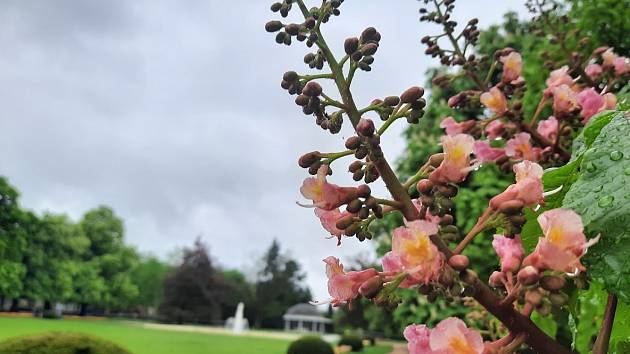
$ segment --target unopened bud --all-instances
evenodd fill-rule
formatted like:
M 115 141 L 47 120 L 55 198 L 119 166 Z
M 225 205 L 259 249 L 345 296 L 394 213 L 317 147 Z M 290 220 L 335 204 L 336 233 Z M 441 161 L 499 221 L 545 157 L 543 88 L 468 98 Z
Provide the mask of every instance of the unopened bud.
M 400 102 L 400 98 L 397 96 L 387 96 L 383 101 L 385 105 L 392 107 L 398 105 Z
M 363 220 L 368 218 L 370 214 L 370 210 L 369 208 L 364 206 L 364 207 L 361 208 L 358 213 L 358 217 Z
M 401 94 L 400 98 L 401 102 L 406 103 L 411 103 L 418 100 L 422 97 L 424 93 L 424 89 L 420 87 L 415 86 L 408 89 Z
M 358 123 L 356 127 L 356 131 L 361 135 L 369 137 L 373 135 L 375 130 L 374 123 L 371 119 L 363 118 L 361 118 Z
M 353 172 L 353 176 L 352 177 L 354 181 L 359 181 L 363 178 L 365 174 L 364 170 L 360 169 Z
M 311 97 L 315 97 L 319 96 L 322 92 L 322 88 L 320 84 L 316 82 L 312 81 L 306 84 L 302 91 L 302 93 L 306 95 Z
M 320 160 L 320 154 L 318 151 L 314 151 L 305 154 L 300 157 L 298 162 L 299 166 L 303 168 L 307 168 L 314 164 L 315 162 Z
M 362 146 L 358 148 L 357 148 L 354 155 L 357 159 L 361 159 L 365 158 L 368 154 L 369 153 L 368 149 Z
M 294 82 L 298 79 L 299 75 L 294 71 L 288 71 L 283 74 L 283 80 L 289 82 L 289 83 Z
M 498 210 L 503 213 L 507 215 L 510 215 L 520 213 L 523 208 L 524 204 L 522 201 L 518 200 L 509 200 L 511 201 L 507 201 L 500 204 Z
M 295 102 L 298 105 L 303 107 L 309 104 L 309 102 L 310 98 L 307 96 L 303 94 L 301 94 L 296 97 Z
M 443 195 L 448 198 L 449 198 L 453 197 L 457 195 L 458 189 L 456 186 L 450 185 L 444 185 L 438 187 L 438 191 Z
M 460 273 L 460 279 L 466 283 L 469 284 L 473 284 L 477 279 L 477 274 L 473 271 L 469 269 L 465 270 Z
M 355 219 L 354 216 L 350 215 L 348 215 L 346 216 L 341 218 L 337 221 L 335 226 L 339 229 L 342 230 L 347 228 L 354 223 L 355 223 Z
M 290 35 L 294 36 L 298 34 L 300 29 L 300 25 L 293 23 L 285 26 L 285 31 Z
M 453 216 L 449 214 L 446 214 L 440 218 L 439 224 L 442 226 L 445 226 L 453 224 L 454 220 Z
M 360 230 L 361 228 L 361 224 L 359 223 L 354 223 L 345 229 L 344 230 L 344 234 L 348 236 L 353 236 L 357 234 Z
M 432 166 L 437 168 L 440 165 L 444 159 L 444 154 L 442 153 L 436 153 L 438 154 L 431 155 L 429 159 L 429 164 Z
M 455 255 L 450 258 L 448 262 L 450 266 L 454 269 L 458 271 L 462 271 L 466 269 L 469 265 L 469 260 L 467 256 L 461 255 Z
M 532 285 L 536 283 L 537 283 L 540 278 L 540 274 L 538 270 L 532 266 L 526 266 L 518 272 L 517 277 L 517 279 L 521 284 L 526 285 Z
M 382 278 L 378 275 L 376 275 L 364 282 L 359 288 L 359 293 L 366 298 L 371 299 L 375 297 L 383 288 L 383 282 Z
M 346 54 L 351 55 L 356 51 L 357 51 L 359 43 L 359 39 L 355 37 L 350 37 L 352 38 L 347 38 L 344 42 L 344 50 Z
M 416 185 L 417 190 L 422 194 L 426 195 L 430 194 L 434 186 L 433 182 L 427 179 L 421 179 Z
M 375 54 L 378 49 L 378 45 L 374 43 L 369 43 L 369 44 L 362 46 L 360 50 L 363 55 L 365 56 L 369 56 Z
M 305 27 L 309 29 L 313 29 L 314 28 L 316 24 L 316 20 L 312 17 L 308 17 L 303 24 Z
M 531 304 L 535 307 L 541 304 L 542 300 L 542 296 L 540 292 L 537 290 L 531 290 L 526 292 L 525 297 L 525 301 Z
M 526 220 L 527 219 L 523 216 L 521 215 L 513 215 L 509 217 L 510 222 L 514 225 L 514 226 L 519 227 L 525 224 Z
M 282 22 L 278 21 L 268 21 L 265 26 L 265 30 L 270 33 L 279 31 L 282 27 L 283 26 Z
M 357 213 L 361 208 L 363 204 L 359 199 L 354 199 L 347 204 L 347 206 L 346 210 L 351 213 Z
M 353 136 L 349 138 L 348 138 L 345 143 L 345 147 L 348 149 L 353 150 L 357 149 L 360 145 L 361 143 L 361 139 L 357 136 Z
M 369 186 L 364 184 L 363 185 L 359 185 L 357 188 L 357 196 L 360 197 L 367 198 L 370 196 L 371 192 L 371 190 Z
M 443 271 L 440 275 L 439 278 L 439 282 L 446 287 L 449 288 L 454 284 L 453 275 L 451 272 L 447 271 Z
M 552 304 L 553 305 L 558 307 L 562 306 L 567 303 L 568 299 L 567 295 L 561 292 L 557 292 L 559 293 L 552 293 L 549 295 L 549 299 Z
M 494 271 L 489 278 L 489 282 L 488 280 L 489 285 L 495 288 L 502 287 L 504 286 L 505 277 L 504 273 L 498 271 Z
M 363 164 L 361 161 L 354 161 L 349 165 L 348 170 L 349 172 L 353 173 L 362 168 Z
M 561 289 L 566 285 L 566 281 L 564 277 L 560 276 L 550 275 L 546 275 L 541 278 L 540 283 L 541 287 L 546 290 L 553 292 L 555 292 Z

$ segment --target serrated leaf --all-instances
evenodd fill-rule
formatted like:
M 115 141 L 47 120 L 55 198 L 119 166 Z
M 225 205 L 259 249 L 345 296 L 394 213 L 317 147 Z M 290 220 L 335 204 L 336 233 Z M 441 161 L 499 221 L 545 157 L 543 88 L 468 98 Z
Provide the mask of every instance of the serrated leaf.
M 619 112 L 613 111 L 605 111 L 599 113 L 591 118 L 588 123 L 582 131 L 579 136 L 574 139 L 572 150 L 572 156 L 571 160 L 575 160 L 577 156 L 583 154 L 593 143 L 601 131 L 603 127 L 610 123 L 615 114 L 619 114 Z
M 625 302 L 630 302 L 630 230 L 626 230 L 630 224 L 630 190 L 627 186 L 630 182 L 630 121 L 620 112 L 616 112 L 608 124 L 600 128 L 600 132 L 581 156 L 580 171 L 577 179 L 571 186 L 564 198 L 562 207 L 576 211 L 582 218 L 587 234 L 591 238 L 601 234 L 601 239 L 588 253 L 583 259 L 590 277 L 601 281 L 607 289 L 615 293 Z M 590 137 L 586 137 L 585 141 L 588 146 Z

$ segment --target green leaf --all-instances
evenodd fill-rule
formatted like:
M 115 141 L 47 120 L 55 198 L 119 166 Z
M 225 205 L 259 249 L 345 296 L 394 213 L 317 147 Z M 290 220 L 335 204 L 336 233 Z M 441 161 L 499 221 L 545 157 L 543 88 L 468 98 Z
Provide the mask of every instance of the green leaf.
M 557 322 L 554 320 L 553 316 L 549 316 L 541 317 L 537 312 L 533 312 L 531 318 L 534 323 L 545 333 L 550 337 L 555 338 L 557 332 L 558 326 Z
M 578 177 L 564 197 L 563 207 L 576 211 L 582 218 L 587 234 L 591 238 L 601 234 L 601 239 L 588 253 L 583 259 L 591 278 L 601 281 L 609 291 L 614 292 L 625 302 L 630 302 L 630 232 L 627 228 L 630 223 L 630 190 L 627 186 L 630 180 L 630 122 L 622 112 L 615 112 L 608 124 L 600 128 L 599 134 L 592 141 L 593 125 L 589 125 L 584 131 L 586 149 L 582 155 Z M 595 123 L 596 127 L 604 120 L 607 115 L 602 115 Z
M 621 113 L 614 111 L 604 111 L 592 117 L 591 118 L 588 123 L 582 131 L 579 136 L 574 139 L 572 151 L 572 161 L 578 156 L 584 153 L 586 149 L 588 149 L 599 135 L 603 127 L 610 123 L 615 115 Z

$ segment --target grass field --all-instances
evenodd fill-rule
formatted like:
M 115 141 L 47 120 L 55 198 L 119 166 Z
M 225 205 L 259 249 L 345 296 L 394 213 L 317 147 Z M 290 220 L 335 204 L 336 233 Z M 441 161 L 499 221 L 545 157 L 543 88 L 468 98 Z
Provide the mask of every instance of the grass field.
M 284 354 L 289 344 L 289 340 L 277 339 L 259 338 L 243 336 L 236 337 L 228 335 L 177 331 L 170 331 L 142 328 L 132 323 L 109 320 L 50 320 L 27 318 L 0 318 L 0 341 L 10 337 L 47 331 L 69 331 L 89 333 L 108 339 L 124 346 L 135 354 Z M 388 347 L 375 347 L 366 349 L 363 354 L 384 354 L 390 352 Z

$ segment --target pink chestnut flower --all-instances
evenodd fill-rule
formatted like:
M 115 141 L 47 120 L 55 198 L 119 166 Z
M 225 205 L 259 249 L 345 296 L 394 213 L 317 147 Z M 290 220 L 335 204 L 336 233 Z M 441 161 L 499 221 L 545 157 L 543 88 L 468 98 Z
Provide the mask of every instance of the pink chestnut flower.
M 479 163 L 494 162 L 499 159 L 506 155 L 505 150 L 501 148 L 495 148 L 491 147 L 488 141 L 475 141 L 473 148 L 473 153 L 476 157 Z
M 331 297 L 331 304 L 337 306 L 351 301 L 358 297 L 359 293 L 359 287 L 369 279 L 379 274 L 375 269 L 371 268 L 365 270 L 345 272 L 338 258 L 330 256 L 323 260 L 326 264 L 326 272 L 328 279 L 328 290 Z
M 595 80 L 602 74 L 603 70 L 601 66 L 601 65 L 593 63 L 586 66 L 585 71 L 586 74 L 590 79 Z
M 502 121 L 498 119 L 495 119 L 486 125 L 485 130 L 486 135 L 488 139 L 493 140 L 501 136 L 503 132 L 505 129 L 505 127 Z
M 526 160 L 514 165 L 513 169 L 516 175 L 516 183 L 508 186 L 506 190 L 500 194 L 492 198 L 489 203 L 491 208 L 498 209 L 501 204 L 507 201 L 518 200 L 528 207 L 543 202 L 543 186 L 542 182 L 543 170 L 541 166 L 534 162 Z
M 505 84 L 516 80 L 520 77 L 522 69 L 523 64 L 521 55 L 517 51 L 512 51 L 508 55 L 502 56 L 499 59 L 503 64 L 502 80 Z
M 624 57 L 619 56 L 614 53 L 612 48 L 609 48 L 602 54 L 603 66 L 607 68 L 612 68 L 617 76 L 621 76 L 628 72 L 628 59 Z
M 450 317 L 441 321 L 431 332 L 429 338 L 430 347 L 433 353 L 456 354 L 482 354 L 484 351 L 484 344 L 481 335 L 476 331 L 467 327 L 465 323 L 460 318 Z
M 420 284 L 426 284 L 433 280 L 437 280 L 438 275 L 444 264 L 444 256 L 431 241 L 429 236 L 437 234 L 438 230 L 436 224 L 423 220 L 415 220 L 417 221 L 407 222 L 406 226 L 399 227 L 394 230 L 392 240 L 392 251 L 388 252 L 382 259 L 383 269 L 386 272 L 405 272 L 407 276 L 400 286 L 402 288 L 408 288 Z
M 574 91 L 567 85 L 563 84 L 554 88 L 552 91 L 553 95 L 553 108 L 555 116 L 561 116 L 565 114 L 569 113 L 578 107 L 577 98 Z
M 537 219 L 543 231 L 544 237 L 539 239 L 538 243 L 534 252 L 527 256 L 523 262 L 524 265 L 530 265 L 540 270 L 549 269 L 569 273 L 575 273 L 585 270 L 584 266 L 580 263 L 580 259 L 586 252 L 588 248 L 599 240 L 599 236 L 591 240 L 587 241 L 583 231 L 584 229 L 581 218 L 578 214 L 571 210 L 558 208 L 543 212 Z
M 523 159 L 524 160 L 535 161 L 539 160 L 542 152 L 541 148 L 536 148 L 531 145 L 531 135 L 528 133 L 522 132 L 517 134 L 511 139 L 507 141 L 505 151 L 507 156 Z
M 504 114 L 507 110 L 507 100 L 503 92 L 496 87 L 492 87 L 489 92 L 485 92 L 480 95 L 480 100 L 482 104 L 496 115 L 500 115 Z
M 518 269 L 524 254 L 524 250 L 521 241 L 520 234 L 511 239 L 502 235 L 494 235 L 494 238 L 492 242 L 493 247 L 500 258 L 501 270 L 503 272 L 510 272 L 515 273 Z
M 550 116 L 547 120 L 542 120 L 538 123 L 537 132 L 544 137 L 550 140 L 550 141 L 554 141 L 558 135 L 559 124 L 557 119 L 553 116 Z
M 430 349 L 429 339 L 431 331 L 427 326 L 423 325 L 417 325 L 413 324 L 406 327 L 403 333 L 404 337 L 408 342 L 407 347 L 410 354 L 434 354 L 436 353 Z
M 473 149 L 474 139 L 472 136 L 465 134 L 458 134 L 453 136 L 442 136 L 441 141 L 444 152 L 444 159 L 440 165 L 430 174 L 429 179 L 434 182 L 439 183 L 446 183 L 450 182 L 457 183 L 462 182 L 466 177 L 470 171 L 470 155 Z
M 329 232 L 332 236 L 336 236 L 338 239 L 338 246 L 341 242 L 341 238 L 343 234 L 344 230 L 339 229 L 335 226 L 339 220 L 351 214 L 347 211 L 341 212 L 338 208 L 330 210 L 320 209 L 322 208 L 315 208 L 315 215 L 319 218 L 321 223 L 325 230 Z
M 568 73 L 569 68 L 566 65 L 562 67 L 551 72 L 549 77 L 546 81 L 547 88 L 545 89 L 544 94 L 548 97 L 552 95 L 555 88 L 564 85 L 571 86 L 573 83 L 573 79 Z
M 607 93 L 603 96 L 598 93 L 592 87 L 581 91 L 577 96 L 577 101 L 581 109 L 582 123 L 586 124 L 592 116 L 606 109 L 613 109 L 616 105 L 616 96 L 611 93 Z
M 436 215 L 432 215 L 429 210 L 425 210 L 425 215 L 424 220 L 425 220 L 432 223 L 437 225 L 440 221 L 440 216 Z M 413 199 L 412 202 L 416 208 L 419 212 L 422 210 L 422 203 L 420 199 Z M 407 222 L 406 218 L 405 220 L 405 224 Z
M 457 134 L 464 133 L 473 127 L 477 123 L 473 120 L 468 120 L 460 123 L 454 120 L 454 118 L 449 116 L 449 117 L 444 118 L 440 124 L 441 128 L 445 129 L 447 135 L 451 136 Z
M 318 170 L 317 177 L 310 177 L 305 179 L 300 189 L 301 194 L 306 198 L 312 200 L 313 204 L 311 205 L 299 205 L 306 207 L 315 207 L 327 210 L 332 210 L 357 197 L 357 188 L 351 187 L 342 187 L 327 182 L 326 178 L 328 171 L 328 165 L 323 165 Z

